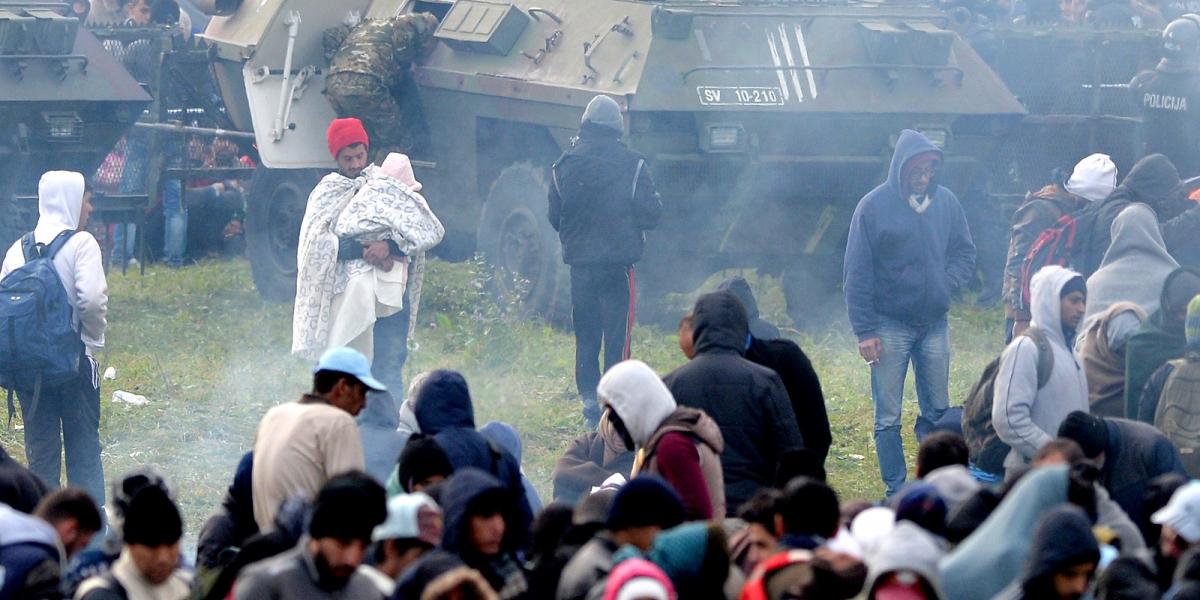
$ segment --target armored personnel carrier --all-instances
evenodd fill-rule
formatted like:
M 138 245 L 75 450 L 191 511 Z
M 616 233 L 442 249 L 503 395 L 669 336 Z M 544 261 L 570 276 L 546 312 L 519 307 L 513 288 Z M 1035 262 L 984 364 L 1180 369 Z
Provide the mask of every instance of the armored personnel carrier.
M 76 18 L 66 16 L 68 4 L 58 3 L 0 1 L 0 245 L 7 247 L 22 232 L 31 229 L 37 215 L 36 202 L 16 199 L 36 197 L 38 178 L 46 170 L 63 169 L 93 174 L 116 142 L 137 119 L 151 99 L 125 69 Z
M 550 316 L 566 314 L 566 279 L 557 241 L 545 218 L 547 169 L 575 135 L 585 105 L 596 94 L 610 94 L 625 110 L 629 145 L 647 155 L 666 210 L 661 226 L 648 234 L 646 257 L 638 266 L 639 314 L 644 315 L 668 292 L 691 290 L 720 268 L 745 267 L 783 276 L 790 306 L 801 315 L 817 289 L 837 280 L 850 216 L 860 196 L 884 179 L 896 136 L 903 127 L 921 130 L 947 151 L 944 181 L 953 189 L 965 189 L 993 150 L 998 134 L 1021 119 L 1024 109 L 976 52 L 949 28 L 949 18 L 934 7 L 914 2 L 733 2 L 598 0 L 373 0 L 260 0 L 243 3 L 211 21 L 204 36 L 215 44 L 223 95 L 240 128 L 253 127 L 265 170 L 259 174 L 247 224 L 256 282 L 267 297 L 292 297 L 295 242 L 307 192 L 318 175 L 333 168 L 322 137 L 333 112 L 320 93 L 323 87 L 322 31 L 356 15 L 371 18 L 425 10 L 440 18 L 437 48 L 414 70 L 415 96 L 399 100 L 418 103 L 429 131 L 429 146 L 414 154 L 427 197 L 448 229 L 441 255 L 461 260 L 480 250 L 495 270 L 499 292 L 516 296 L 528 309 Z

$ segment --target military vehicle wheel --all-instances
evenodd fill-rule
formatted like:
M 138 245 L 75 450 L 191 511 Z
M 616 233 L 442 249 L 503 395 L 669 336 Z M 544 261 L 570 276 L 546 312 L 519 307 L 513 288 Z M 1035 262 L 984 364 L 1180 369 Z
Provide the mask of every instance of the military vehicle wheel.
M 539 316 L 553 324 L 568 325 L 570 312 L 568 270 L 561 260 L 561 248 L 556 234 L 545 217 L 545 201 L 548 189 L 544 169 L 525 162 L 506 167 L 492 184 L 484 205 L 477 234 L 478 246 L 491 270 L 490 287 L 498 303 L 506 309 L 514 309 L 524 316 Z
M 309 194 L 321 176 L 320 171 L 310 170 L 278 170 L 259 167 L 252 180 L 246 218 L 246 251 L 251 264 L 253 280 L 260 296 L 267 300 L 283 302 L 293 300 L 295 296 L 296 274 L 296 255 L 299 232 Z

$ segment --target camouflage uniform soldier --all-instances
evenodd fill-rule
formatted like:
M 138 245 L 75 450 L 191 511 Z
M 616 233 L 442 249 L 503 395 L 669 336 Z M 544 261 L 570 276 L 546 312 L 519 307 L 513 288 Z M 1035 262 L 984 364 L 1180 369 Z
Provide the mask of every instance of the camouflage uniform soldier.
M 390 152 L 410 153 L 421 144 L 423 125 L 415 102 L 399 103 L 395 98 L 404 96 L 412 88 L 407 65 L 421 59 L 431 51 L 434 43 L 433 34 L 438 24 L 436 17 L 426 13 L 365 21 L 353 29 L 333 55 L 326 83 L 326 94 L 339 117 L 355 117 L 362 121 L 373 144 L 374 162 L 379 163 Z M 338 32 L 327 32 L 326 42 L 336 40 Z

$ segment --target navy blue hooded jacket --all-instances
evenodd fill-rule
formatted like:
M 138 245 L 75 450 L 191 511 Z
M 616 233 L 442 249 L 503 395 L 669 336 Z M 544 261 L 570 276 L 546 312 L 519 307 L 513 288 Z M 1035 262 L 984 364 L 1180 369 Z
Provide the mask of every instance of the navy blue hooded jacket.
M 532 520 L 532 516 L 522 483 L 520 465 L 517 459 L 499 445 L 491 441 L 476 430 L 472 402 L 467 383 L 461 374 L 448 370 L 437 370 L 430 373 L 413 395 L 413 410 L 422 434 L 431 436 L 446 455 L 456 473 L 467 467 L 479 468 L 497 478 L 512 494 L 517 503 L 517 525 L 520 531 L 527 531 Z
M 918 155 L 933 152 L 941 159 L 943 153 L 919 132 L 904 129 L 899 136 L 886 181 L 867 194 L 859 203 L 852 218 L 844 262 L 844 289 L 851 325 L 860 341 L 878 337 L 877 330 L 883 317 L 914 325 L 928 324 L 940 320 L 948 311 L 952 293 L 970 279 L 974 272 L 975 249 L 961 205 L 951 191 L 939 185 L 936 175 L 930 182 L 927 194 L 932 198 L 930 206 L 920 215 L 909 205 L 901 175 L 907 162 Z

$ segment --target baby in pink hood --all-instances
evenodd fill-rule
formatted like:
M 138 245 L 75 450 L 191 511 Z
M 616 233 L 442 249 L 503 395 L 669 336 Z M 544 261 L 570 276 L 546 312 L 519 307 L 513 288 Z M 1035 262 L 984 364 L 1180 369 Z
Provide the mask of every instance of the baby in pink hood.
M 389 153 L 380 168 L 383 173 L 399 181 L 407 186 L 412 192 L 419 192 L 422 188 L 422 184 L 416 180 L 412 165 L 408 156 L 400 153 Z

